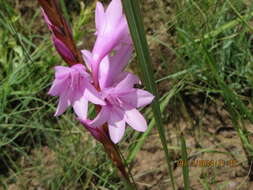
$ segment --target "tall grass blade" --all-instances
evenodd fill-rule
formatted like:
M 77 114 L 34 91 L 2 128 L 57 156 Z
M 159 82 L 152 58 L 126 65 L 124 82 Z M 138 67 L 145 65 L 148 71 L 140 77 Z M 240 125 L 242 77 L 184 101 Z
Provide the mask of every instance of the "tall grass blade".
M 140 6 L 138 0 L 122 0 L 125 12 L 128 22 L 130 30 L 135 47 L 140 65 L 144 83 L 146 87 L 149 91 L 155 95 L 155 99 L 152 104 L 152 108 L 157 127 L 165 155 L 168 167 L 168 172 L 170 176 L 173 189 L 175 189 L 174 179 L 170 162 L 171 160 L 167 146 L 165 132 L 163 125 L 160 108 L 159 103 L 159 98 L 156 87 L 154 76 L 153 69 L 151 65 L 151 61 L 148 48 L 147 41 L 144 28 L 143 20 L 141 14 Z
M 204 39 L 207 39 L 212 38 L 217 36 L 223 32 L 232 28 L 243 22 L 243 23 L 247 23 L 246 20 L 248 20 L 252 18 L 253 16 L 253 11 L 249 13 L 242 16 L 240 14 L 240 17 L 233 20 L 229 22 L 227 22 L 227 23 L 212 31 L 206 34 L 205 33 L 203 37 L 201 38 L 203 39 L 198 39 L 194 40 L 195 43 L 199 42 Z M 246 24 L 250 30 L 252 30 L 252 26 L 251 28 L 248 24 Z
M 188 157 L 186 144 L 185 139 L 183 133 L 182 133 L 180 138 L 181 142 L 181 150 L 183 165 L 182 167 L 183 171 L 184 186 L 184 190 L 190 190 L 190 183 L 189 176 L 189 172 Z

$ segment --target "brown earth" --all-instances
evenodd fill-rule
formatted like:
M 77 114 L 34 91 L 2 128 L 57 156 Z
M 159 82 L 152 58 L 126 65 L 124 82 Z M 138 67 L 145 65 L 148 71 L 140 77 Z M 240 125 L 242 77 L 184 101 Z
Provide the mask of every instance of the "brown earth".
M 172 142 L 167 145 L 171 148 L 172 160 L 174 160 L 174 169 L 173 173 L 177 185 L 179 189 L 183 189 L 182 163 L 180 163 L 180 143 L 178 140 L 180 137 L 179 130 L 183 131 L 188 150 L 189 162 L 191 165 L 189 174 L 191 182 L 191 188 L 197 190 L 204 189 L 203 183 L 208 182 L 208 184 L 212 184 L 210 189 L 225 189 L 234 190 L 238 189 L 243 190 L 248 190 L 253 188 L 253 182 L 248 182 L 249 167 L 240 139 L 231 124 L 228 114 L 224 108 L 220 108 L 213 105 L 209 105 L 207 110 L 202 113 L 197 109 L 193 109 L 193 112 L 196 118 L 202 118 L 201 122 L 196 120 L 190 121 L 182 118 L 177 121 L 172 121 L 166 126 L 169 134 L 167 137 Z M 136 181 L 139 185 L 141 190 L 151 189 L 154 190 L 172 190 L 170 181 L 167 172 L 166 162 L 161 144 L 158 135 L 157 131 L 153 131 L 153 132 L 146 141 L 141 151 L 138 153 L 136 161 L 133 167 L 133 171 Z M 252 128 L 252 125 L 248 124 L 248 128 Z

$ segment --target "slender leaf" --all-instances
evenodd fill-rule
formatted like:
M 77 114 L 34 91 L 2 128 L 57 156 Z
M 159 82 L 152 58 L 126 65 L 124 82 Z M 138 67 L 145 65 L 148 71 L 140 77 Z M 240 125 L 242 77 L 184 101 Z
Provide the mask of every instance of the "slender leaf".
M 155 95 L 155 99 L 152 104 L 152 108 L 157 127 L 162 144 L 165 154 L 168 167 L 168 170 L 170 177 L 173 189 L 175 189 L 174 179 L 173 176 L 171 164 L 171 158 L 168 151 L 166 139 L 165 132 L 163 125 L 161 114 L 159 103 L 159 98 L 156 86 L 155 81 L 154 75 L 148 48 L 147 41 L 145 33 L 144 26 L 139 3 L 139 0 L 122 0 L 125 12 L 128 22 L 130 30 L 135 47 L 140 65 L 141 70 L 143 77 L 142 77 L 145 85 L 148 90 Z

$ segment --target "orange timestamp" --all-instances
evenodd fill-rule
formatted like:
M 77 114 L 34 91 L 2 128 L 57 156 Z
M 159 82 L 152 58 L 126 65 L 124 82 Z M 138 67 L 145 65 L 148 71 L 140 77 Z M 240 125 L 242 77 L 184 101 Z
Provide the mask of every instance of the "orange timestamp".
M 190 161 L 180 160 L 177 161 L 177 166 L 179 167 L 183 167 L 188 165 L 190 167 L 233 167 L 237 166 L 238 163 L 237 160 L 203 160 L 199 159 L 201 160 L 194 160 Z

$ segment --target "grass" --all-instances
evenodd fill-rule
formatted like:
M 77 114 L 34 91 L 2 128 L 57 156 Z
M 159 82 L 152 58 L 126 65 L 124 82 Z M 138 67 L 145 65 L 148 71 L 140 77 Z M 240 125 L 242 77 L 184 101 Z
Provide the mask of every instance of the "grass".
M 123 2 L 123 4 L 129 27 L 134 44 L 140 66 L 140 70 L 142 71 L 143 79 L 144 83 L 147 88 L 155 97 L 152 104 L 152 108 L 153 114 L 157 128 L 159 132 L 159 136 L 161 141 L 167 162 L 168 172 L 173 190 L 175 190 L 174 178 L 173 176 L 171 164 L 171 157 L 168 150 L 167 145 L 165 132 L 163 122 L 161 115 L 161 111 L 159 103 L 159 96 L 158 94 L 154 76 L 154 72 L 151 63 L 145 31 L 139 2 L 134 0 L 128 0 Z
M 250 189 L 249 179 L 253 177 L 250 167 L 253 161 L 252 128 L 253 115 L 252 110 L 253 65 L 252 46 L 252 32 L 253 4 L 246 0 L 209 0 L 205 1 L 181 0 L 168 5 L 167 1 L 157 0 L 153 2 L 141 1 L 145 27 L 148 32 L 148 40 L 150 47 L 152 65 L 155 69 L 155 80 L 158 86 L 160 107 L 162 111 L 161 116 L 165 124 L 164 133 L 167 138 L 167 146 L 172 155 L 174 163 L 173 173 L 176 186 L 182 188 L 184 183 L 196 189 L 227 189 L 235 180 L 235 185 L 230 189 Z M 0 0 L 0 29 L 0 184 L 5 190 L 14 186 L 18 189 L 25 189 L 29 187 L 51 189 L 123 189 L 123 184 L 117 176 L 117 172 L 103 151 L 103 147 L 95 142 L 76 120 L 73 115 L 71 110 L 59 118 L 53 117 L 58 99 L 46 95 L 53 78 L 53 67 L 62 62 L 52 46 L 49 33 L 41 17 L 40 11 L 34 3 L 23 4 L 8 0 Z M 154 119 L 150 107 L 142 111 L 149 120 L 149 129 L 144 134 L 136 133 L 128 128 L 126 138 L 119 144 L 133 172 L 137 183 L 141 189 L 162 189 L 161 185 L 165 183 L 165 189 L 172 189 L 165 169 L 158 167 L 155 161 L 148 163 L 155 168 L 151 170 L 145 165 L 138 166 L 144 163 L 145 159 L 149 160 L 146 149 L 151 149 L 157 138 Z M 94 29 L 93 17 L 95 5 L 92 1 L 86 4 L 82 1 L 75 1 L 65 5 L 64 14 L 68 17 L 74 29 L 74 35 L 78 45 L 83 46 L 83 36 L 87 39 L 93 35 Z M 205 159 L 210 160 L 223 159 L 227 160 L 236 159 L 238 164 L 235 168 L 224 167 L 216 168 L 184 168 L 176 167 L 178 161 L 188 159 L 189 163 L 195 160 Z M 163 175 L 154 186 L 147 176 L 158 176 L 160 171 Z M 227 176 L 227 173 L 237 172 L 239 169 L 244 171 L 244 175 L 240 177 Z M 141 70 L 136 65 L 134 59 L 130 65 L 131 70 Z M 158 150 L 162 146 L 155 146 L 155 153 L 150 155 L 158 155 Z M 225 133 L 234 134 L 233 138 L 226 138 Z M 85 41 L 84 47 L 88 47 L 92 40 Z M 30 7 L 26 13 L 22 12 L 22 7 Z M 164 157 L 159 165 L 166 163 Z M 185 175 L 184 180 L 179 177 Z M 215 107 L 219 111 L 213 111 Z M 139 167 L 139 171 L 133 170 Z M 183 139 L 180 132 L 184 134 Z

